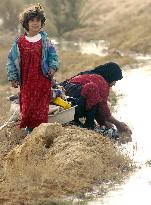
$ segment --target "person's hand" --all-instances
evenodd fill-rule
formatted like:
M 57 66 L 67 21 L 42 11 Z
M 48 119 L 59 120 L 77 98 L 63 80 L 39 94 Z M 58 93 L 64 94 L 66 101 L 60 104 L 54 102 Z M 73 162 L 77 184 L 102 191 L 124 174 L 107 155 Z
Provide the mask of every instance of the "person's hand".
M 12 82 L 11 80 L 11 84 L 13 88 L 18 88 L 19 87 L 19 83 L 17 81 L 13 80 Z
M 129 125 L 127 125 L 123 122 L 119 122 L 117 126 L 116 124 L 117 129 L 122 132 L 122 131 L 126 132 L 131 135 L 132 133 L 131 129 L 127 126 Z
M 115 126 L 113 124 L 107 121 L 105 121 L 104 124 L 108 129 L 113 128 Z
M 54 69 L 50 69 L 48 72 L 48 74 L 47 74 L 49 78 L 53 78 L 54 74 L 55 74 L 55 70 Z

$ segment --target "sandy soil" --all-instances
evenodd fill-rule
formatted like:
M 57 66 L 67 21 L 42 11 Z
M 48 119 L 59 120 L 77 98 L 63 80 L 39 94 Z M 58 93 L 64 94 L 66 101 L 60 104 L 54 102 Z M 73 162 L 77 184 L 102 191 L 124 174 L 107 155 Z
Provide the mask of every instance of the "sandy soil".
M 72 126 L 63 127 L 58 124 L 52 124 L 42 124 L 32 132 L 32 134 L 25 137 L 24 132 L 18 129 L 18 126 L 14 124 L 7 127 L 1 133 L 1 138 L 0 156 L 2 162 L 0 172 L 1 176 L 0 189 L 0 200 L 1 204 L 18 204 L 22 202 L 29 204 L 34 204 L 36 199 L 39 202 L 57 197 L 70 196 L 68 195 L 81 194 L 93 190 L 93 185 L 100 184 L 104 181 L 117 181 L 121 179 L 125 172 L 131 170 L 131 161 L 127 156 L 123 155 L 116 144 L 108 138 L 89 130 L 79 128 Z

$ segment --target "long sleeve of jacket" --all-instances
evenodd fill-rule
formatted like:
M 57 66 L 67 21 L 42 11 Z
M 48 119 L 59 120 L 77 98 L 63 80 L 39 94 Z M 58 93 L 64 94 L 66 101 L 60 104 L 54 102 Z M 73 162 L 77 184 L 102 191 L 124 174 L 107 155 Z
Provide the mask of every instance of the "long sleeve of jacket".
M 11 50 L 9 52 L 7 62 L 6 68 L 7 66 L 7 72 L 8 80 L 11 81 L 16 80 L 14 81 L 19 81 L 19 51 L 17 43 L 17 38 L 13 43 Z
M 44 32 L 40 32 L 42 37 L 42 70 L 44 75 L 47 75 L 49 71 L 50 70 L 52 69 L 56 71 L 59 69 L 59 65 L 58 56 L 56 52 L 56 50 L 50 39 L 49 39 L 47 34 Z
M 106 92 L 105 92 L 103 96 L 104 96 L 102 99 L 102 101 L 99 105 L 97 114 L 96 114 L 95 118 L 97 122 L 100 126 L 104 125 L 104 123 L 110 116 L 111 118 L 111 114 L 108 104 L 108 100 L 109 90 Z
M 111 114 L 108 104 L 108 94 L 106 95 L 104 95 L 103 99 L 102 97 L 102 102 L 100 103 L 101 117 L 104 119 L 106 119 L 111 116 Z
M 49 69 L 54 69 L 56 72 L 59 68 L 59 66 L 58 55 L 57 55 L 55 47 L 53 45 L 49 39 L 48 46 L 48 63 Z

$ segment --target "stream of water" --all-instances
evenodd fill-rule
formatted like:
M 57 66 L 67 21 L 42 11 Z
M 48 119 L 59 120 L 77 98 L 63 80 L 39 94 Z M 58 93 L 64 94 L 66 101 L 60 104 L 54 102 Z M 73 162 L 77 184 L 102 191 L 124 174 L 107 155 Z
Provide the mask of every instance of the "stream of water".
M 94 40 L 88 42 L 84 41 L 76 41 L 78 42 L 72 41 L 68 41 L 64 39 L 58 39 L 60 40 L 52 39 L 53 43 L 55 44 L 57 48 L 63 51 L 78 51 L 83 54 L 94 54 L 100 56 L 104 56 L 108 54 L 108 42 L 107 42 L 103 40 L 94 41 Z
M 150 107 L 151 103 L 151 94 L 150 90 L 151 86 L 151 62 L 148 58 L 146 63 L 144 60 L 144 66 L 136 67 L 136 69 L 128 70 L 124 72 L 124 78 L 116 84 L 115 89 L 117 93 L 121 93 L 124 95 L 119 98 L 117 112 L 115 115 L 117 118 L 129 124 L 133 131 L 132 138 L 132 142 L 124 145 L 129 152 L 133 157 L 136 162 L 141 165 L 141 168 L 134 172 L 132 174 L 124 183 L 125 184 L 115 186 L 113 190 L 109 191 L 104 197 L 98 198 L 94 200 L 87 203 L 89 205 L 99 204 L 100 205 L 123 205 L 132 204 L 143 205 L 141 204 L 150 205 L 151 203 L 151 168 L 147 162 L 151 162 L 151 137 L 150 130 L 151 126 L 150 121 L 151 111 Z

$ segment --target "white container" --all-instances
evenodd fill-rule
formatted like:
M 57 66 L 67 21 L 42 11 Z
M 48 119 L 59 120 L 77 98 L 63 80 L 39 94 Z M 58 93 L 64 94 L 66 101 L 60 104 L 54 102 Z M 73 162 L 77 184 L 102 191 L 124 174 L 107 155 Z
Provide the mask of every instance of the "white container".
M 74 120 L 75 108 L 77 106 L 73 106 L 75 107 L 72 107 L 68 109 L 62 111 L 56 114 L 52 115 L 48 115 L 48 122 L 51 123 L 57 122 L 62 124 L 67 123 L 73 120 Z
M 75 107 L 72 107 L 68 109 L 64 110 L 53 115 L 49 114 L 48 115 L 48 122 L 51 123 L 57 122 L 63 124 L 71 121 L 74 120 L 75 108 L 77 106 L 73 106 Z M 9 122 L 12 121 L 18 121 L 19 119 L 19 104 L 13 103 L 11 103 L 11 108 L 10 110 L 11 116 L 9 120 Z

